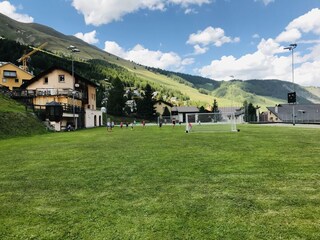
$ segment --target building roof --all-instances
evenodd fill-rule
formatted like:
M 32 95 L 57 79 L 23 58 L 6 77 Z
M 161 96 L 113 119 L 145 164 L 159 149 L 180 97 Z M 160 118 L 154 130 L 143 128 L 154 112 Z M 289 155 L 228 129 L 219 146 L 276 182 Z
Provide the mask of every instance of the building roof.
M 71 76 L 72 74 L 72 72 L 62 67 L 58 67 L 54 66 L 44 71 L 36 76 L 30 80 L 24 83 L 21 87 L 24 88 L 28 87 L 28 86 L 37 81 L 43 77 L 56 70 L 61 70 L 70 74 Z M 91 81 L 87 79 L 86 79 L 79 75 L 74 72 L 73 74 L 75 79 L 77 80 L 77 79 L 87 83 L 89 85 L 91 85 L 96 87 L 100 86 L 98 84 Z
M 320 120 L 320 104 L 295 104 L 295 114 L 297 118 L 298 116 L 302 114 L 309 117 L 307 118 L 310 120 Z M 293 105 L 291 104 L 280 104 L 273 107 L 267 107 L 267 109 L 275 115 L 281 120 L 289 119 L 288 118 L 288 116 L 292 116 L 293 109 Z
M 179 107 L 174 107 L 170 110 L 173 112 L 184 113 L 195 113 L 199 112 L 199 109 L 197 107 L 191 106 L 183 106 Z
M 33 76 L 33 74 L 27 71 L 26 71 L 18 66 L 10 62 L 0 62 L 0 67 L 2 67 L 6 65 L 11 65 L 24 72 L 30 75 L 31 76 Z
M 9 62 L 0 62 L 0 67 L 5 65 L 9 64 Z
M 163 100 L 157 100 L 156 103 L 162 103 L 171 107 L 173 107 L 173 104 L 170 103 Z

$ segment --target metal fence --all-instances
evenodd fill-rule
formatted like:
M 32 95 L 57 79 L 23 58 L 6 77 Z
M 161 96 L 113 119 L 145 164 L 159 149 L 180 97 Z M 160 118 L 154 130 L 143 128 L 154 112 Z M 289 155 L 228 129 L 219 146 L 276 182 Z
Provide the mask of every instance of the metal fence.
M 306 123 L 304 124 L 311 123 L 320 123 L 320 112 L 317 112 L 309 113 L 301 111 L 302 112 L 297 111 L 295 114 L 295 123 Z M 283 122 L 288 123 L 292 123 L 293 121 L 293 119 L 292 114 L 279 114 L 279 116 L 278 116 L 281 120 Z

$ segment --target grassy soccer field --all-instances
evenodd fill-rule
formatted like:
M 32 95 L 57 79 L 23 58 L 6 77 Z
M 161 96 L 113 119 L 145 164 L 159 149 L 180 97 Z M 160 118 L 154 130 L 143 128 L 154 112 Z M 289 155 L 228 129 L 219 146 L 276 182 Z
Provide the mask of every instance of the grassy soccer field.
M 137 127 L 133 130 L 116 128 L 112 133 L 103 128 L 0 140 L 0 239 L 320 239 L 320 128 L 316 129 L 241 125 L 239 133 L 200 133 L 186 134 L 183 127 Z

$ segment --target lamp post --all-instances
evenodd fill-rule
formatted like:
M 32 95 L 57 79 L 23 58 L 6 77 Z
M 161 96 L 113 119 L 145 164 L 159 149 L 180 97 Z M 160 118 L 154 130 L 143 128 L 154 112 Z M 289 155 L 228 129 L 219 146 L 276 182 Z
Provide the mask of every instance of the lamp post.
M 108 120 L 107 115 L 107 107 L 108 97 L 105 97 L 102 101 L 103 104 L 104 102 L 105 106 L 103 110 L 104 114 L 105 112 L 106 118 L 106 125 Z
M 293 127 L 295 124 L 295 113 L 296 95 L 294 81 L 294 50 L 297 46 L 297 44 L 296 43 L 292 44 L 291 44 L 283 49 L 291 51 L 292 59 L 292 76 L 293 92 L 288 94 L 288 102 L 291 102 L 293 104 L 292 111 L 292 121 Z
M 77 53 L 81 51 L 76 47 L 72 45 L 71 45 L 66 49 L 70 50 L 71 54 L 72 66 L 72 73 L 73 85 L 75 84 L 74 73 L 74 64 L 73 53 Z
M 76 93 L 76 91 L 72 91 L 73 101 L 72 105 L 73 103 L 73 121 L 74 129 L 76 129 L 77 128 L 75 118 L 75 104 L 74 99 L 75 101 L 74 97 Z
M 71 45 L 66 49 L 70 50 L 71 54 L 72 66 L 72 73 L 73 89 L 72 93 L 73 99 L 73 120 L 74 128 L 76 129 L 75 112 L 74 97 L 76 93 L 75 89 L 75 85 L 74 68 L 74 64 L 73 53 L 77 53 L 81 51 L 80 50 L 74 46 L 72 45 Z
M 234 107 L 233 109 L 234 105 L 233 107 L 234 102 L 233 99 L 234 101 L 234 96 L 233 87 L 231 83 L 231 109 L 230 109 L 233 113 L 234 111 Z M 232 75 L 228 76 L 231 78 L 231 81 L 234 80 L 235 77 Z

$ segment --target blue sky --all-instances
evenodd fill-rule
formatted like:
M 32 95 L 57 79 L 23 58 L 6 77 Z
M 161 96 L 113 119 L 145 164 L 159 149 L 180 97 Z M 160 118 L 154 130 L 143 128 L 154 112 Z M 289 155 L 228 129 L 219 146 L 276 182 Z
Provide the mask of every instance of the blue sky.
M 35 22 L 49 26 L 67 35 L 74 35 L 93 45 L 126 59 L 145 65 L 207 77 L 217 80 L 231 80 L 233 75 L 235 79 L 270 79 L 275 78 L 292 82 L 291 69 L 291 52 L 283 48 L 292 43 L 298 43 L 298 48 L 294 49 L 295 71 L 295 83 L 307 86 L 320 86 L 320 0 L 89 0 L 13 0 L 11 1 L 0 1 L 0 12 L 21 22 Z

